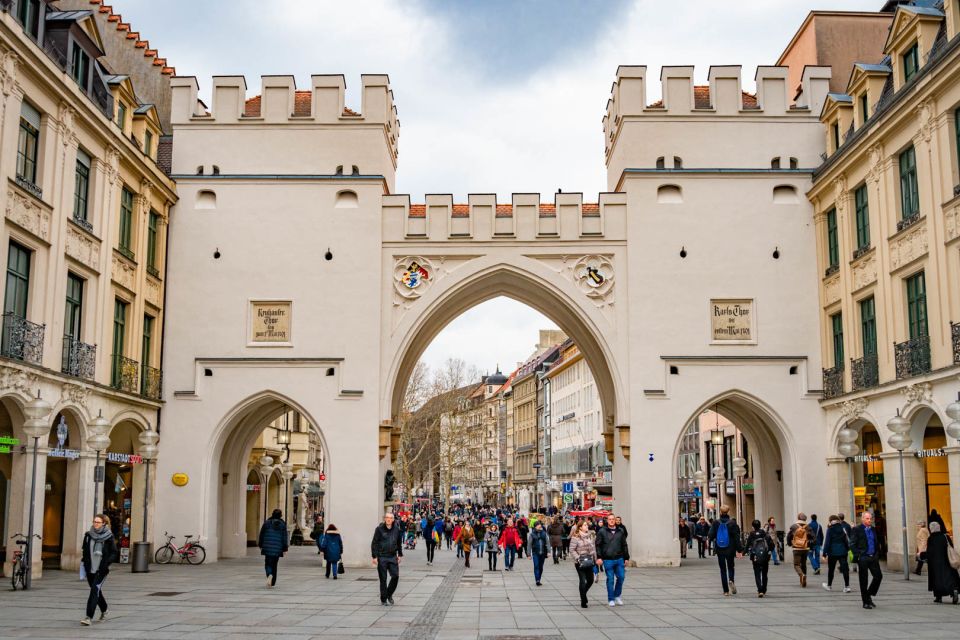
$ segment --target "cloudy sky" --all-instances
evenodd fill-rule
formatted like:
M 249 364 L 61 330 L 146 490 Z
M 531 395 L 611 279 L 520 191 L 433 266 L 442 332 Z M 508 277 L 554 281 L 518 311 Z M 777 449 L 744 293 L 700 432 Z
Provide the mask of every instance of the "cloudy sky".
M 197 75 L 203 95 L 209 93 L 211 75 L 245 75 L 252 94 L 258 93 L 260 74 L 293 74 L 300 88 L 308 88 L 311 73 L 342 73 L 347 77 L 347 105 L 359 110 L 360 73 L 389 73 L 401 122 L 400 153 L 397 190 L 422 203 L 423 193 L 450 193 L 465 203 L 467 193 L 497 193 L 500 200 L 509 202 L 511 192 L 540 192 L 546 202 L 557 189 L 582 192 L 588 202 L 605 188 L 601 119 L 618 64 L 646 64 L 650 78 L 658 78 L 660 65 L 696 65 L 698 82 L 705 81 L 710 64 L 743 64 L 744 87 L 750 90 L 756 64 L 773 64 L 810 9 L 878 10 L 883 0 L 818 0 L 816 7 L 802 0 L 768 0 L 743 2 L 636 0 L 527 0 L 430 0 L 329 2 L 325 0 L 114 0 L 111 5 L 183 75 Z M 498 298 L 453 322 L 425 356 L 434 365 L 451 355 L 460 355 L 483 370 L 525 358 L 536 340 L 536 329 L 550 323 L 517 303 Z M 650 102 L 660 90 L 652 82 Z

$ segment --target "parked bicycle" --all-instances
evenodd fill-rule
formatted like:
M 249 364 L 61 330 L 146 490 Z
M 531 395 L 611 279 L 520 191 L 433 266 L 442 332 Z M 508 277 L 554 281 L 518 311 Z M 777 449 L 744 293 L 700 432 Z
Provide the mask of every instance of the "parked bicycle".
M 20 588 L 25 590 L 30 569 L 30 564 L 23 549 L 27 544 L 27 536 L 21 533 L 17 533 L 10 537 L 15 540 L 15 544 L 19 547 L 13 552 L 11 578 L 12 586 L 14 591 Z M 34 534 L 34 538 L 41 539 L 41 536 Z
M 206 555 L 205 548 L 201 545 L 199 541 L 191 541 L 192 535 L 187 535 L 183 546 L 177 547 L 172 541 L 176 538 L 165 531 L 164 535 L 168 538 L 166 544 L 159 548 L 155 554 L 155 561 L 159 564 L 169 564 L 175 556 L 179 556 L 181 564 L 185 559 L 188 564 L 200 565 L 204 562 Z

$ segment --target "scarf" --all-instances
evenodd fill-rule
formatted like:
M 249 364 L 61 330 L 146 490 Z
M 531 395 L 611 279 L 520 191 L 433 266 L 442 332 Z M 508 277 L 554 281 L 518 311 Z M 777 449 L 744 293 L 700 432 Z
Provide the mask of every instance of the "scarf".
M 98 531 L 92 527 L 88 532 L 90 557 L 90 572 L 94 574 L 98 572 L 101 562 L 103 554 L 103 543 L 113 537 L 108 527 L 105 525 Z

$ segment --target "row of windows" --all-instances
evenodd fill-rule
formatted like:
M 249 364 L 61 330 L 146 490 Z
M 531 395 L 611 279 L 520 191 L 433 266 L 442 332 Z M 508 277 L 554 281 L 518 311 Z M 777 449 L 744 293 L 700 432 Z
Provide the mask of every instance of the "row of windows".
M 907 319 L 909 338 L 913 340 L 928 335 L 928 323 L 924 272 L 921 271 L 903 280 L 906 292 Z M 860 333 L 863 356 L 875 356 L 877 352 L 877 331 L 875 297 L 871 296 L 858 302 L 860 321 Z M 837 313 L 830 316 L 834 368 L 844 368 L 844 342 L 842 313 Z
M 40 191 L 37 185 L 38 155 L 40 136 L 40 113 L 26 101 L 22 103 L 17 152 L 16 174 L 19 182 L 27 184 L 29 189 L 40 196 Z M 78 149 L 75 167 L 73 210 L 73 219 L 86 229 L 92 229 L 89 220 L 90 181 L 92 158 L 84 149 Z M 134 192 L 125 186 L 121 190 L 119 225 L 118 250 L 130 259 L 136 258 L 133 251 L 134 223 Z M 159 214 L 152 209 L 148 215 L 146 268 L 152 274 L 158 276 L 157 251 Z
M 909 221 L 920 214 L 917 170 L 915 149 L 912 145 L 898 155 L 898 163 L 900 179 L 900 221 Z M 866 184 L 862 183 L 854 189 L 856 248 L 857 254 L 871 247 L 869 213 L 869 198 Z M 827 210 L 826 217 L 828 275 L 838 269 L 840 260 L 839 249 L 839 242 L 836 207 Z M 960 109 L 956 114 L 958 125 L 960 125 Z M 960 137 L 958 137 L 958 151 L 960 151 Z
M 32 250 L 12 240 L 9 244 L 4 300 L 4 313 L 8 314 L 26 320 L 31 276 L 30 270 Z M 82 325 L 86 280 L 73 272 L 68 272 L 65 304 L 64 337 L 77 341 L 82 341 Z M 112 374 L 112 383 L 117 385 L 119 372 L 116 356 L 123 356 L 127 351 L 126 341 L 129 307 L 129 302 L 116 297 L 114 309 L 113 340 L 112 345 L 115 358 Z M 145 313 L 143 320 L 143 329 L 140 365 L 151 366 L 152 362 L 153 332 L 155 317 Z

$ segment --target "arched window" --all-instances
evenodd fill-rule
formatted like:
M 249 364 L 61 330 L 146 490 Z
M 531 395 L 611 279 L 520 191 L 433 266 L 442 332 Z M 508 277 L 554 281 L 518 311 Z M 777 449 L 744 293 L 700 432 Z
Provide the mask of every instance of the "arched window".
M 216 209 L 216 195 L 214 191 L 210 190 L 201 190 L 197 192 L 195 207 L 197 209 Z
M 798 159 L 795 157 L 791 157 L 789 161 L 790 170 L 791 169 L 798 169 L 799 165 Z
M 683 165 L 682 158 L 675 156 L 674 155 L 673 161 L 674 165 L 674 169 L 682 169 Z
M 657 191 L 657 202 L 663 204 L 674 204 L 683 202 L 682 192 L 681 187 L 674 185 L 661 185 Z
M 337 193 L 335 203 L 335 208 L 358 208 L 358 197 L 355 191 L 348 190 L 344 190 Z
M 664 157 L 658 157 L 656 161 L 656 168 L 659 169 L 663 169 L 665 168 L 665 164 Z
M 771 169 L 780 169 L 781 167 L 781 158 L 779 157 L 774 157 L 771 161 Z
M 797 204 L 799 200 L 796 188 L 790 185 L 779 185 L 773 188 L 773 200 L 774 204 Z

